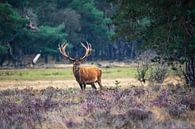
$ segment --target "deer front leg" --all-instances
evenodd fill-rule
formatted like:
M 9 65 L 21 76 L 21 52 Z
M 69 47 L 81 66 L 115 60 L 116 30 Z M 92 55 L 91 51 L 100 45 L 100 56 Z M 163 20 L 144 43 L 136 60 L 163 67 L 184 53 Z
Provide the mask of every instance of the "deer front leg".
M 94 83 L 91 84 L 92 88 L 96 90 L 97 89 Z
M 83 88 L 85 91 L 86 87 L 86 84 L 83 84 Z

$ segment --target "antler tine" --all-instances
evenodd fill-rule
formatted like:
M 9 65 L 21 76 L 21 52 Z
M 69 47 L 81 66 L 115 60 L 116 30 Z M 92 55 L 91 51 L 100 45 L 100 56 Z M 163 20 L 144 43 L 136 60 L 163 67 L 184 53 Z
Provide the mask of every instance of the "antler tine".
M 65 56 L 67 54 L 63 52 L 64 46 L 65 45 L 65 42 L 61 44 L 58 44 L 58 48 L 60 50 L 60 53 Z M 65 55 L 64 55 L 65 54 Z
M 58 45 L 59 49 L 61 54 L 66 58 L 67 58 L 71 61 L 74 61 L 76 59 L 71 58 L 66 52 L 65 50 L 68 45 L 68 44 L 64 42 L 65 43 L 59 44 Z
M 62 54 L 62 51 L 61 44 L 58 44 L 58 48 L 61 54 Z
M 63 48 L 69 45 L 67 44 L 69 43 L 64 43 L 66 42 L 62 43 Z
M 92 52 L 92 49 L 91 44 L 86 41 L 86 42 L 88 46 L 89 52 L 89 56 Z
M 81 45 L 85 48 L 85 55 L 79 59 L 82 60 L 91 54 L 91 45 L 87 42 L 86 41 L 87 46 L 85 46 L 81 41 Z
M 85 43 L 80 42 L 81 44 L 85 49 L 85 50 L 89 49 L 83 44 Z

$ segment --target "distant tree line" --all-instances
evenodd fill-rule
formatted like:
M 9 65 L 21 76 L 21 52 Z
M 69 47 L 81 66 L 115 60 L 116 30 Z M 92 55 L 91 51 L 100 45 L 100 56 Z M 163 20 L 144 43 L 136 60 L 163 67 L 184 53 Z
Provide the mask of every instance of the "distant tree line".
M 69 48 L 70 54 L 77 57 L 83 54 L 83 50 L 79 42 L 83 42 L 87 41 L 91 43 L 93 48 L 93 53 L 89 60 L 122 60 L 132 58 L 134 58 L 136 54 L 137 44 L 136 46 L 137 39 L 133 41 L 126 41 L 122 39 L 113 39 L 115 28 L 112 22 L 111 18 L 115 9 L 112 3 L 109 3 L 105 0 L 100 1 L 98 0 L 51 0 L 53 1 L 47 0 L 44 1 L 40 0 L 2 0 L 0 4 L 0 65 L 3 65 L 5 61 L 9 61 L 14 64 L 19 65 L 23 63 L 24 56 L 28 55 L 35 54 L 40 51 L 42 52 L 42 56 L 47 64 L 48 62 L 48 56 L 54 56 L 56 61 L 61 61 L 61 56 L 57 48 L 59 43 L 66 42 L 70 43 Z

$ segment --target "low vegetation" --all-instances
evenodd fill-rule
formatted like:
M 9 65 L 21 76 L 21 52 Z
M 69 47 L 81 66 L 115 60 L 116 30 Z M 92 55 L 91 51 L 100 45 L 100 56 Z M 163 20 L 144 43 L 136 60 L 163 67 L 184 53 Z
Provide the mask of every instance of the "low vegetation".
M 39 68 L 37 69 L 10 69 L 0 70 L 0 80 L 47 80 L 56 79 L 54 80 L 74 79 L 74 76 L 72 72 L 72 68 Z M 105 68 L 101 68 L 103 72 L 103 78 L 105 79 L 109 79 L 126 78 L 134 78 L 138 77 L 138 72 L 136 67 L 128 66 L 130 67 L 115 67 Z M 176 75 L 179 74 L 169 68 L 168 71 L 168 75 Z M 145 75 L 146 79 L 149 79 L 151 75 L 150 75 L 154 68 L 153 69 L 149 69 L 147 74 Z M 181 76 L 180 74 L 179 76 Z
M 168 129 L 191 129 L 195 128 L 195 110 L 194 112 L 195 104 L 195 90 L 193 89 L 185 88 L 179 85 L 175 86 L 170 85 L 165 87 L 156 85 L 148 88 L 130 86 L 128 89 L 112 88 L 105 89 L 101 91 L 87 90 L 82 92 L 77 89 L 59 89 L 51 87 L 41 90 L 25 89 L 21 90 L 17 89 L 8 89 L 0 92 L 0 129 L 17 128 L 26 128 L 30 129 L 37 128 L 54 128 L 58 129 L 63 128 L 86 129 L 92 128 L 123 129 L 129 128 L 148 129 L 155 129 L 159 128 Z
M 61 79 L 74 79 L 74 75 L 72 73 L 72 68 L 66 68 L 62 69 L 52 68 L 54 69 L 48 68 L 50 69 L 22 69 L 4 70 L 0 70 L 0 80 L 43 80 L 56 79 L 54 80 Z M 136 73 L 136 69 L 135 68 L 123 67 L 116 67 L 114 68 L 104 68 L 102 69 L 103 73 L 103 78 L 120 78 L 135 77 Z

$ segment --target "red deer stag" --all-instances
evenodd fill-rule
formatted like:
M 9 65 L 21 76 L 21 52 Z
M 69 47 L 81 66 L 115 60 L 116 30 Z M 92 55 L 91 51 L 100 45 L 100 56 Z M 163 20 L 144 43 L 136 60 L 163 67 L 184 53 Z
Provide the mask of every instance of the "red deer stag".
M 84 90 L 86 88 L 86 84 L 90 84 L 91 85 L 93 89 L 97 89 L 95 85 L 96 81 L 99 85 L 101 90 L 102 88 L 101 79 L 102 71 L 98 68 L 94 66 L 80 66 L 81 62 L 87 57 L 91 54 L 92 50 L 91 45 L 90 43 L 86 42 L 87 45 L 85 46 L 82 42 L 81 45 L 85 48 L 85 52 L 84 56 L 77 59 L 75 59 L 69 56 L 66 52 L 66 50 L 65 50 L 68 45 L 67 43 L 59 44 L 59 50 L 62 55 L 66 58 L 73 62 L 73 73 L 77 82 L 79 83 L 81 90 Z

